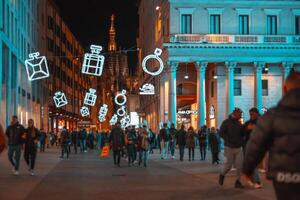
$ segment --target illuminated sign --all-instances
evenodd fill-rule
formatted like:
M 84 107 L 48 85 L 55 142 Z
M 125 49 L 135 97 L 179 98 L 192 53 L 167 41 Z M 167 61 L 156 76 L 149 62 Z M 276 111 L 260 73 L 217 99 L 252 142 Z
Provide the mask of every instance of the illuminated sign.
M 105 104 L 104 103 L 100 109 L 98 118 L 100 122 L 104 122 L 106 119 L 105 118 L 107 114 L 108 110 L 108 105 Z
M 92 45 L 91 44 L 90 50 L 91 48 L 91 53 L 87 53 L 84 55 L 84 59 L 83 63 L 82 72 L 83 74 L 87 74 L 91 75 L 100 76 L 102 75 L 103 67 L 105 58 L 102 54 L 101 56 L 100 53 L 102 50 L 102 46 Z
M 119 92 L 115 97 L 115 99 L 114 99 L 116 104 L 120 106 L 122 106 L 126 104 L 127 100 L 126 94 L 126 90 L 122 90 L 120 94 Z M 122 99 L 121 101 L 119 100 Z
M 126 114 L 126 110 L 125 106 L 121 106 L 117 111 L 117 115 L 121 117 L 122 117 Z
M 89 108 L 85 106 L 83 106 L 80 110 L 81 115 L 84 117 L 91 115 L 90 114 Z
M 142 67 L 145 73 L 149 74 L 153 76 L 157 76 L 158 75 L 163 71 L 164 65 L 162 60 L 159 56 L 161 55 L 162 51 L 161 49 L 157 48 L 156 48 L 154 52 L 154 54 L 149 55 L 144 58 L 142 62 Z M 158 61 L 159 63 L 159 69 L 157 71 L 153 72 L 149 71 L 147 68 L 146 64 L 149 59 L 154 59 Z
M 97 96 L 95 95 L 96 91 L 96 90 L 91 88 L 90 90 L 89 88 L 89 92 L 86 93 L 84 101 L 84 104 L 92 106 L 94 106 L 96 102 Z
M 59 91 L 60 92 L 56 92 L 54 97 L 53 97 L 55 105 L 57 106 L 55 107 L 60 107 L 64 106 L 68 104 L 66 97 L 64 93 Z
M 29 54 L 29 59 L 25 60 L 25 65 L 29 81 L 32 81 L 41 79 L 46 78 L 50 76 L 48 68 L 47 61 L 45 56 L 38 56 L 40 55 L 39 52 L 37 52 Z
M 129 126 L 130 126 L 130 121 L 131 121 L 129 116 L 127 115 L 123 117 L 120 122 L 121 124 L 121 128 L 123 128 L 123 129 Z
M 189 114 L 193 115 L 199 113 L 197 111 L 193 110 L 182 110 L 178 111 L 178 114 L 181 115 L 191 115 Z
M 114 114 L 110 120 L 110 124 L 111 126 L 116 124 L 118 120 L 118 118 L 116 114 Z
M 152 84 L 147 84 L 149 83 L 145 84 L 141 87 L 143 88 L 140 88 L 140 95 L 153 95 L 155 94 L 154 87 Z

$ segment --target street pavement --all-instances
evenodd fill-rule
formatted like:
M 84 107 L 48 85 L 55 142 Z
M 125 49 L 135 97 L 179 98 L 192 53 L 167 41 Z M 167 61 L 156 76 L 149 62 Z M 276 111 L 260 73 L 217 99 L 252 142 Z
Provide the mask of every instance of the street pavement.
M 122 159 L 120 168 L 113 166 L 112 158 L 100 159 L 99 155 L 97 151 L 90 151 L 86 153 L 72 154 L 69 159 L 59 159 L 59 149 L 46 149 L 46 153 L 39 153 L 36 165 L 36 176 L 29 176 L 25 162 L 22 157 L 21 162 L 20 176 L 14 176 L 11 171 L 11 167 L 7 159 L 6 151 L 0 157 L 0 200 L 58 200 L 62 199 L 67 200 L 97 200 L 101 199 L 108 200 L 151 200 L 196 200 L 209 199 L 216 200 L 220 199 L 237 200 L 271 200 L 275 199 L 274 193 L 271 183 L 262 176 L 263 189 L 253 189 L 248 186 L 244 189 L 234 189 L 235 173 L 234 170 L 228 174 L 225 179 L 224 186 L 218 186 L 218 174 L 222 165 L 212 165 L 209 151 L 207 161 L 200 161 L 199 149 L 196 149 L 195 161 L 190 162 L 186 160 L 182 162 L 177 159 L 173 160 L 161 160 L 157 150 L 152 154 L 148 168 L 138 166 L 128 167 L 125 159 Z

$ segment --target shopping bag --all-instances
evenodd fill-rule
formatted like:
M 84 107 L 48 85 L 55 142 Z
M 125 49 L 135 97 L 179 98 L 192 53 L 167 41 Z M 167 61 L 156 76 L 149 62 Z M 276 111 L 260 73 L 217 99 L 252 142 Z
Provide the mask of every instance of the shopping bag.
M 107 145 L 103 147 L 101 152 L 100 157 L 103 158 L 109 157 L 110 151 L 110 147 L 111 146 Z

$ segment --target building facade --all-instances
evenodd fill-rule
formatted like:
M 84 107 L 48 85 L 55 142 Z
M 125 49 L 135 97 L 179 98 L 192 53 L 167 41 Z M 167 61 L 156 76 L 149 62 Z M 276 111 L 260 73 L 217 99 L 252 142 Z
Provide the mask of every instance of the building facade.
M 92 126 L 91 117 L 96 111 L 95 107 L 90 109 L 91 116 L 87 117 L 82 117 L 80 111 L 81 107 L 84 105 L 83 100 L 84 102 L 85 95 L 94 84 L 95 81 L 92 76 L 86 75 L 81 73 L 82 64 L 84 55 L 84 50 L 80 42 L 76 38 L 62 17 L 59 10 L 52 0 L 46 0 L 44 1 L 40 1 L 40 11 L 42 23 L 40 25 L 42 50 L 46 55 L 50 72 L 50 78 L 45 80 L 44 91 L 46 91 L 45 97 L 49 115 L 47 124 L 49 125 L 49 130 L 56 132 L 60 130 L 64 125 L 70 129 L 88 127 Z M 64 92 L 68 100 L 68 104 L 60 108 L 56 108 L 54 104 L 53 97 L 57 91 Z
M 140 26 L 138 44 L 141 49 L 140 60 L 156 48 L 163 48 L 162 57 L 165 65 L 164 72 L 155 77 L 151 77 L 141 72 L 141 80 L 140 85 L 150 81 L 154 83 L 158 93 L 145 102 L 143 106 L 145 113 L 152 113 L 156 117 L 146 116 L 152 126 L 157 127 L 159 123 L 169 121 L 178 125 L 183 122 L 188 125 L 197 128 L 205 124 L 211 127 L 219 127 L 222 122 L 235 107 L 241 108 L 244 114 L 242 119 L 246 120 L 249 118 L 248 111 L 251 107 L 257 107 L 261 112 L 275 105 L 282 96 L 282 88 L 284 79 L 289 73 L 291 69 L 300 67 L 300 23 L 300 2 L 295 0 L 279 1 L 270 0 L 250 1 L 215 0 L 211 1 L 201 0 L 158 0 L 150 2 L 143 0 L 139 4 Z M 155 69 L 155 64 L 150 63 L 149 68 Z
M 10 124 L 11 115 L 17 115 L 20 123 L 26 125 L 29 118 L 34 119 L 35 123 L 38 128 L 43 128 L 44 113 L 43 96 L 43 92 L 41 86 L 44 81 L 36 81 L 30 82 L 28 79 L 24 63 L 30 53 L 35 52 L 39 50 L 39 31 L 37 31 L 41 20 L 39 16 L 39 1 L 35 0 L 30 1 L 20 0 L 1 0 L 0 3 L 0 56 L 0 103 L 1 101 L 0 110 L 1 115 L 0 122 L 4 127 Z

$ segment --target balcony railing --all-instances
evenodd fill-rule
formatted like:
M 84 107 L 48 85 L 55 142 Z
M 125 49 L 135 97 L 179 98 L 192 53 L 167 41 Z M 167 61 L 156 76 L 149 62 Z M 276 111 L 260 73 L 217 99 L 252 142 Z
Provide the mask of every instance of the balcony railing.
M 171 36 L 170 42 L 173 43 L 217 43 L 221 44 L 236 43 L 262 44 L 300 44 L 300 36 L 290 35 L 237 35 L 215 34 L 210 34 L 206 35 L 196 34 L 175 34 Z

